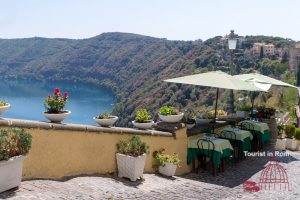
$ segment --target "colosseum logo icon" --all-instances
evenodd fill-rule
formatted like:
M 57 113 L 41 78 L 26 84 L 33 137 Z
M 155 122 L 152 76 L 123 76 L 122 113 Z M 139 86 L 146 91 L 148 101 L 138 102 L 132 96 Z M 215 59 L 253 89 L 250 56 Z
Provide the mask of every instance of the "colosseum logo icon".
M 243 183 L 243 187 L 244 191 L 249 192 L 257 192 L 261 190 L 266 190 L 291 191 L 291 186 L 288 180 L 288 177 L 286 171 L 282 165 L 275 161 L 270 161 L 262 171 L 260 175 L 259 182 L 257 183 L 253 181 L 248 180 Z

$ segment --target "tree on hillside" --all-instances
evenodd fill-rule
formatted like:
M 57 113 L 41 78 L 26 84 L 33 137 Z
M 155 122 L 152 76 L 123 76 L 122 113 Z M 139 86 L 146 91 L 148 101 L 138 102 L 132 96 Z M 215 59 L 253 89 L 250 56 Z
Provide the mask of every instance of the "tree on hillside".
M 288 62 L 288 54 L 289 53 L 285 52 L 282 57 L 281 62 L 283 64 Z
M 297 79 L 296 85 L 299 86 L 300 84 L 300 63 L 299 63 L 296 70 L 296 81 Z
M 264 56 L 263 47 L 261 47 L 260 52 L 260 58 L 261 60 Z

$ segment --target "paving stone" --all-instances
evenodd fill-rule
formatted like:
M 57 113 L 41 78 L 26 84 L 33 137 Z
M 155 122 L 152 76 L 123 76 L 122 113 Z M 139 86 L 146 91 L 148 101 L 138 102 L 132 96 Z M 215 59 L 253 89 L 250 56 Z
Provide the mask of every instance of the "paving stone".
M 39 180 L 23 181 L 21 186 L 18 189 L 5 192 L 0 194 L 0 199 L 21 200 L 62 199 L 73 200 L 78 199 L 83 200 L 114 199 L 143 199 L 141 200 L 161 199 L 165 200 L 172 199 L 188 200 L 201 199 L 207 200 L 216 199 L 253 199 L 257 200 L 278 199 L 300 199 L 300 151 L 288 157 L 282 157 L 278 159 L 279 163 L 285 168 L 293 191 L 273 191 L 263 190 L 251 193 L 243 191 L 243 181 L 248 180 L 258 182 L 261 172 L 269 161 L 270 158 L 262 157 L 249 158 L 241 162 L 229 166 L 224 173 L 219 173 L 219 176 L 214 177 L 206 171 L 199 173 L 192 173 L 182 176 L 172 178 L 168 178 L 155 174 L 145 174 L 144 179 L 136 182 L 132 182 L 127 179 L 119 179 L 116 175 L 112 175 L 93 177 L 89 176 L 85 177 L 77 177 L 71 178 L 65 181 Z

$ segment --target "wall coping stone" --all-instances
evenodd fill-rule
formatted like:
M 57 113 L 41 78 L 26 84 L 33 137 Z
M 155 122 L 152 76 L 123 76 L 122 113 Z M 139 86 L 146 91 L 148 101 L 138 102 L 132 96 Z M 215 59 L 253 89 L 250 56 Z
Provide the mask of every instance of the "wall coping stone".
M 88 125 L 76 124 L 63 124 L 44 122 L 40 121 L 28 120 L 18 119 L 4 118 L 0 118 L 0 126 L 18 127 L 23 128 L 36 128 L 43 129 L 64 130 L 73 131 L 94 132 L 101 132 L 110 133 L 125 134 L 146 135 L 160 136 L 173 137 L 174 133 L 162 131 L 154 130 L 142 130 L 130 128 L 120 127 L 104 127 Z

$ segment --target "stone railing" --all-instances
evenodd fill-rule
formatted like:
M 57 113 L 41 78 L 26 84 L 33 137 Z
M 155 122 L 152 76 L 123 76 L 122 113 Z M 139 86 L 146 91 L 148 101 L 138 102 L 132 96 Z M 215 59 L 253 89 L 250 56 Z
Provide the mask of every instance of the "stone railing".
M 0 120 L 0 125 L 2 128 L 7 127 L 18 127 L 23 128 L 31 134 L 33 138 L 32 148 L 24 161 L 23 172 L 23 179 L 43 178 L 60 179 L 67 176 L 71 176 L 83 174 L 94 174 L 98 173 L 102 174 L 115 172 L 117 168 L 115 156 L 116 150 L 116 143 L 121 139 L 127 139 L 134 135 L 139 135 L 143 141 L 149 145 L 149 152 L 146 163 L 145 172 L 151 172 L 155 171 L 152 167 L 153 161 L 152 152 L 161 148 L 165 148 L 167 152 L 171 154 L 175 152 L 179 154 L 180 159 L 182 160 L 181 167 L 177 169 L 177 175 L 190 172 L 190 167 L 186 164 L 187 150 L 187 139 L 186 128 L 181 124 L 166 126 L 158 124 L 157 128 L 164 127 L 164 130 L 170 130 L 169 132 L 165 131 L 149 130 L 140 130 L 129 128 L 116 127 L 108 128 L 88 125 L 66 124 L 59 124 L 26 120 L 10 119 L 5 118 Z

